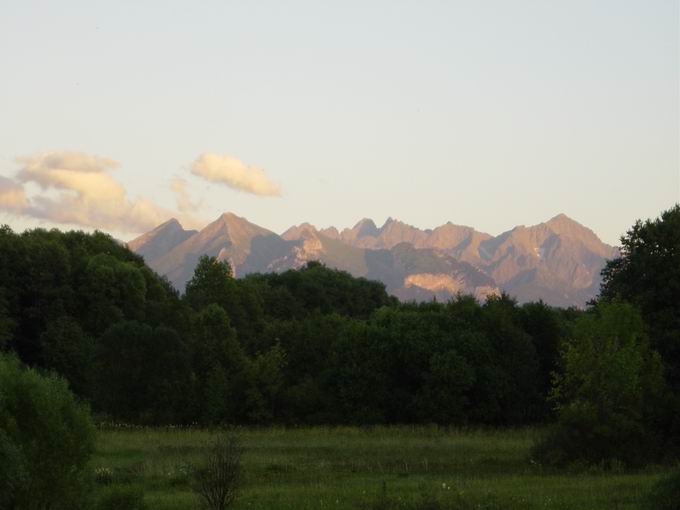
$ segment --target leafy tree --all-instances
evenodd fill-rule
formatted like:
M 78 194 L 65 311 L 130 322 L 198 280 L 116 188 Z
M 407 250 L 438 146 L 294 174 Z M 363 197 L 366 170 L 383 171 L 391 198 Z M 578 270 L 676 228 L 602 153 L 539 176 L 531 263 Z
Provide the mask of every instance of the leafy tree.
M 194 366 L 197 373 L 202 374 L 207 373 L 211 367 L 217 364 L 230 369 L 242 366 L 245 355 L 236 338 L 236 331 L 232 328 L 229 318 L 223 308 L 216 304 L 209 304 L 195 316 L 193 324 L 194 334 Z
M 84 282 L 80 297 L 86 302 L 84 306 L 87 311 L 86 322 L 87 330 L 95 335 L 100 335 L 110 326 L 124 320 L 134 320 L 143 321 L 146 297 L 146 282 L 141 270 L 134 263 L 122 261 L 109 254 L 101 253 L 90 258 L 85 269 Z
M 390 381 L 387 360 L 380 355 L 383 341 L 379 327 L 370 322 L 351 320 L 336 320 L 339 326 L 336 339 L 331 346 L 329 357 L 328 368 L 312 379 L 303 380 L 296 388 L 298 395 L 304 388 L 306 401 L 299 397 L 298 404 L 302 403 L 312 409 L 316 415 L 323 420 L 328 421 L 362 424 L 382 423 L 386 421 L 386 410 L 391 394 L 389 390 Z M 317 380 L 317 392 L 308 390 L 309 380 Z M 321 404 L 314 406 L 316 400 Z
M 79 324 L 72 317 L 64 316 L 48 324 L 41 337 L 41 342 L 43 350 L 43 361 L 46 368 L 53 370 L 67 379 L 72 390 L 77 394 L 83 396 L 88 396 L 91 388 L 90 376 L 89 372 L 94 352 L 94 344 L 92 339 L 84 333 Z
M 551 414 L 547 398 L 552 388 L 552 374 L 558 371 L 560 342 L 565 336 L 564 325 L 558 313 L 552 308 L 541 301 L 537 303 L 528 303 L 521 307 L 520 319 L 523 329 L 530 337 L 537 355 L 538 365 L 538 389 L 541 401 L 546 402 L 540 413 L 544 415 Z
M 139 268 L 145 282 L 144 321 L 148 324 L 154 326 L 164 325 L 176 330 L 182 338 L 187 338 L 190 334 L 190 311 L 179 298 L 179 293 L 165 277 L 160 277 L 146 266 Z
M 183 422 L 189 420 L 190 401 L 194 384 L 188 348 L 174 330 L 163 326 L 155 328 L 133 321 L 124 321 L 110 327 L 99 340 L 95 352 L 95 399 L 98 409 L 120 419 L 136 422 L 164 423 Z
M 278 343 L 268 350 L 257 354 L 253 360 L 250 367 L 251 387 L 248 394 L 249 420 L 258 423 L 270 423 L 278 414 L 278 406 L 285 382 L 283 371 L 286 365 L 286 353 Z
M 664 212 L 656 220 L 638 221 L 621 239 L 621 256 L 608 262 L 602 273 L 603 279 L 600 298 L 604 300 L 623 299 L 635 305 L 639 308 L 648 327 L 652 347 L 660 353 L 667 367 L 669 383 L 676 395 L 680 395 L 680 203 Z
M 269 315 L 281 319 L 301 318 L 310 313 L 317 312 L 324 314 L 334 313 L 355 318 L 368 318 L 372 312 L 383 306 L 396 304 L 397 300 L 387 294 L 384 284 L 362 278 L 355 278 L 347 272 L 328 268 L 320 262 L 312 261 L 298 270 L 290 270 L 279 274 L 253 275 L 246 279 L 257 282 Z
M 186 302 L 195 310 L 199 310 L 211 304 L 217 304 L 226 309 L 224 306 L 233 301 L 236 290 L 236 284 L 233 277 L 233 270 L 227 261 L 221 261 L 214 257 L 202 255 L 194 271 L 194 276 L 186 283 L 185 298 Z
M 9 308 L 4 289 L 0 286 L 0 350 L 6 348 L 10 343 L 13 336 L 13 332 L 16 326 L 15 322 L 11 317 L 8 308 Z
M 649 424 L 649 408 L 662 397 L 664 390 L 662 366 L 658 355 L 650 349 L 639 312 L 629 304 L 619 302 L 603 303 L 578 320 L 573 339 L 568 343 L 563 355 L 564 374 L 557 378 L 552 398 L 557 404 L 558 424 L 550 435 L 535 451 L 544 461 L 555 464 L 562 464 L 578 460 L 595 463 L 610 459 L 616 459 L 631 464 L 640 464 L 659 450 Z
M 499 399 L 502 415 L 502 424 L 513 424 L 528 423 L 537 419 L 540 415 L 541 404 L 538 381 L 539 363 L 535 346 L 531 338 L 522 328 L 519 310 L 514 300 L 505 294 L 501 296 L 491 296 L 484 305 L 482 325 L 494 352 L 494 364 L 497 368 L 495 376 L 500 384 L 498 388 L 503 390 Z
M 234 423 L 243 417 L 245 402 L 244 392 L 248 383 L 248 359 L 237 339 L 235 330 L 231 327 L 230 320 L 223 308 L 216 304 L 210 304 L 197 314 L 194 320 L 194 338 L 192 346 L 195 373 L 198 379 L 200 399 L 203 404 L 201 414 L 208 423 Z
M 20 237 L 24 250 L 25 260 L 22 264 L 24 272 L 20 288 L 14 289 L 18 294 L 19 299 L 16 310 L 21 316 L 15 335 L 14 348 L 27 363 L 37 365 L 41 363 L 42 357 L 40 335 L 49 321 L 67 313 L 73 294 L 69 282 L 71 273 L 68 252 L 57 240 L 47 237 L 43 230 L 34 234 L 24 233 Z
M 230 316 L 234 326 L 238 332 L 238 338 L 245 351 L 251 356 L 263 349 L 259 342 L 266 328 L 266 319 L 263 301 L 262 297 L 259 295 L 257 287 L 251 284 L 250 280 L 236 279 L 237 286 L 236 301 L 232 306 Z
M 436 353 L 431 357 L 429 369 L 426 378 L 424 390 L 422 415 L 425 420 L 429 417 L 432 422 L 447 424 L 458 424 L 466 422 L 466 411 L 469 404 L 467 396 L 475 381 L 475 371 L 470 367 L 465 359 L 454 350 L 450 350 L 442 353 Z
M 259 334 L 264 328 L 264 317 L 261 301 L 249 281 L 243 282 L 235 280 L 232 269 L 228 262 L 204 255 L 199 260 L 192 278 L 187 284 L 184 298 L 186 303 L 197 312 L 211 304 L 216 304 L 222 307 L 227 314 L 232 325 L 238 333 L 239 340 L 244 347 L 251 347 Z
M 54 375 L 40 376 L 35 370 L 23 368 L 16 357 L 0 354 L 0 502 L 3 508 L 18 510 L 43 508 L 71 510 L 83 507 L 87 491 L 86 466 L 94 447 L 95 431 L 87 408 L 77 402 L 64 380 Z
M 198 415 L 202 423 L 214 425 L 215 424 L 236 423 L 240 415 L 237 404 L 234 400 L 240 396 L 235 390 L 233 382 L 233 373 L 231 378 L 228 376 L 223 366 L 219 364 L 215 364 L 209 368 L 207 372 L 199 379 L 200 389 L 199 393 L 200 397 L 200 410 Z

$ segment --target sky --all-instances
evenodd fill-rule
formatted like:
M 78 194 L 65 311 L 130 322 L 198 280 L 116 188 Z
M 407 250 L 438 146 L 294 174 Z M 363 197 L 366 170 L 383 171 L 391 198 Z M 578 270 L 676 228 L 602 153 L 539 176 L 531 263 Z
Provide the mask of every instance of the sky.
M 127 240 L 174 216 L 188 227 L 201 227 L 227 210 L 280 234 L 293 224 L 346 227 L 367 216 L 380 225 L 390 216 L 425 229 L 451 221 L 496 235 L 519 224 L 533 225 L 563 212 L 594 230 L 605 241 L 613 245 L 637 219 L 654 218 L 680 200 L 680 2 L 676 0 L 628 0 L 347 1 L 58 1 L 5 0 L 0 3 L 0 221 L 17 230 L 39 226 L 104 230 Z

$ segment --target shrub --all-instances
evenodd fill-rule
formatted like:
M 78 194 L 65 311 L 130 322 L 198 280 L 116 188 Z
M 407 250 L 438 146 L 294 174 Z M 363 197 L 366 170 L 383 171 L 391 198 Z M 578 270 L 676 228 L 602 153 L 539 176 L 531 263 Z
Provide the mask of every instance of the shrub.
M 200 498 L 207 509 L 212 510 L 223 510 L 234 502 L 238 494 L 242 479 L 242 472 L 241 459 L 243 450 L 235 435 L 218 436 L 209 448 L 204 460 L 200 465 L 191 465 L 192 481 L 192 488 Z
M 144 495 L 141 489 L 129 487 L 116 487 L 105 494 L 99 501 L 97 506 L 97 510 L 147 510 L 148 508 L 144 500 Z
M 663 479 L 655 484 L 647 497 L 643 508 L 650 510 L 680 510 L 680 470 L 669 477 Z
M 68 388 L 66 381 L 54 375 L 40 375 L 36 370 L 23 368 L 16 357 L 0 354 L 0 500 L 3 508 L 23 509 L 48 508 L 52 510 L 75 509 L 82 507 L 87 494 L 89 473 L 86 466 L 94 447 L 95 430 L 88 409 L 77 401 Z

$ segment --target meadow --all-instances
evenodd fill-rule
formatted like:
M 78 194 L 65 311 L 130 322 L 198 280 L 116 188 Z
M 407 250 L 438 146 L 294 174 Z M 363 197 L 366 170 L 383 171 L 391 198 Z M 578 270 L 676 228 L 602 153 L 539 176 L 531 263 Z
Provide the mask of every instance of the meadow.
M 235 429 L 244 448 L 243 461 L 245 476 L 242 490 L 234 509 L 397 509 L 580 509 L 637 509 L 650 486 L 667 472 L 656 466 L 637 472 L 626 472 L 614 464 L 604 467 L 562 471 L 546 470 L 530 460 L 529 450 L 541 431 L 534 428 L 507 430 L 452 429 L 419 426 L 415 427 L 256 428 Z M 190 488 L 188 464 L 199 460 L 217 431 L 201 429 L 104 427 L 98 432 L 97 449 L 91 465 L 96 475 L 98 492 L 125 486 L 143 488 L 150 509 L 173 510 L 200 508 Z

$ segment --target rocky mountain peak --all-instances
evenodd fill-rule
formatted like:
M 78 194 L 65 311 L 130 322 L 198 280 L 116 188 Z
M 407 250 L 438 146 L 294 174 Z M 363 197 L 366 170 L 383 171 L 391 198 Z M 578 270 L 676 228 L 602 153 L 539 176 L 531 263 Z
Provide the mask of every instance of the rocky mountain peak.
M 346 242 L 355 243 L 361 239 L 367 237 L 373 237 L 377 236 L 379 232 L 373 220 L 365 218 L 358 222 L 350 229 L 344 229 L 340 235 L 341 239 Z
M 336 227 L 330 226 L 330 227 L 323 229 L 322 229 L 318 232 L 323 235 L 332 239 L 338 239 L 340 238 L 340 234 Z
M 400 223 L 399 220 L 396 219 L 390 216 L 391 217 L 388 217 L 380 229 L 380 230 L 384 230 L 386 228 L 390 225 L 396 223 Z
M 297 240 L 308 237 L 317 236 L 318 230 L 314 226 L 306 222 L 299 225 L 291 227 L 280 236 L 285 240 Z
M 356 233 L 356 237 L 359 238 L 367 236 L 375 236 L 379 233 L 377 227 L 372 219 L 364 218 L 357 223 L 353 228 Z

